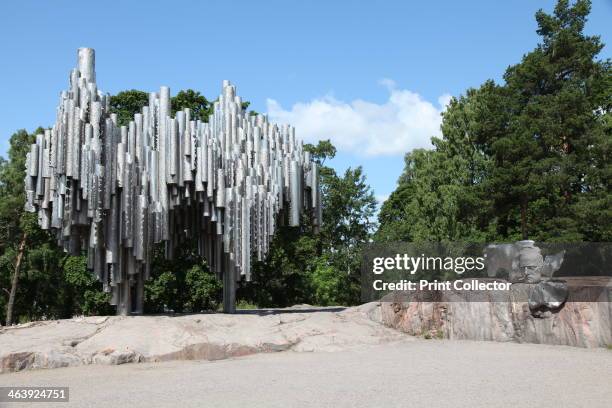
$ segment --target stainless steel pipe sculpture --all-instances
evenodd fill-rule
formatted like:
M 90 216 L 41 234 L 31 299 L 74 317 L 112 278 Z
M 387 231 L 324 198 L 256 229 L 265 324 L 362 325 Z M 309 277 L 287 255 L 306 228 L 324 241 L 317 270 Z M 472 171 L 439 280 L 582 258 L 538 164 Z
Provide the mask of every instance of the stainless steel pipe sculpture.
M 99 91 L 96 84 L 94 49 L 80 48 L 78 52 L 78 67 L 70 73 L 70 89 L 61 93 L 55 125 L 37 136 L 26 159 L 26 210 L 38 213 L 38 222 L 43 229 L 50 229 L 66 251 L 76 255 L 86 248 L 88 266 L 112 295 L 111 304 L 117 305 L 117 314 L 142 313 L 145 280 L 150 276 L 151 250 L 153 243 L 165 242 L 166 257 L 172 258 L 174 250 L 188 239 L 197 239 L 199 253 L 206 258 L 211 269 L 224 279 L 224 312 L 235 312 L 235 283 L 243 277 L 251 280 L 251 256 L 264 259 L 277 226 L 285 222 L 296 227 L 304 210 L 312 214 L 314 226 L 320 225 L 321 212 L 317 165 L 296 139 L 294 127 L 271 124 L 264 115 L 250 116 L 244 109 L 234 86 L 224 80 L 221 93 L 207 122 L 192 118 L 188 108 L 171 115 L 170 89 L 166 87 L 149 94 L 149 104 L 136 114 L 128 126 L 118 126 L 116 114 L 110 113 L 109 96 Z

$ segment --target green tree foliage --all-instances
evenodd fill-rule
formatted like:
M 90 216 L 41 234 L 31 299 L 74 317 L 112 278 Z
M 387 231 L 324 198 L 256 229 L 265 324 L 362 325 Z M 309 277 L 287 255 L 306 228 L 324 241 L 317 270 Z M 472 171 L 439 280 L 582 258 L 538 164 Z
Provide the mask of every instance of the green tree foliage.
M 188 270 L 185 279 L 188 296 L 186 304 L 187 308 L 193 312 L 198 312 L 208 310 L 217 310 L 221 302 L 222 296 L 221 297 L 222 286 L 221 281 L 203 265 L 195 265 Z
M 85 256 L 67 256 L 63 263 L 63 278 L 66 283 L 67 298 L 70 303 L 68 306 L 72 313 L 87 315 L 104 315 L 113 313 L 113 309 L 109 304 L 110 294 L 103 292 L 101 284 L 86 267 L 87 261 Z
M 315 161 L 320 165 L 324 165 L 326 160 L 334 158 L 337 152 L 336 148 L 333 145 L 329 139 L 325 140 L 319 141 L 317 145 L 309 144 L 305 144 L 303 148 L 311 153 L 311 158 Z M 325 173 L 331 171 L 327 166 L 322 169 Z
M 12 135 L 9 142 L 10 144 L 8 155 L 8 161 L 0 157 L 0 250 L 5 250 L 7 246 L 14 245 L 16 241 L 21 236 L 23 231 L 20 227 L 20 222 L 23 211 L 25 199 L 24 181 L 25 173 L 25 157 L 35 139 L 34 134 L 30 134 L 26 131 L 22 129 Z
M 395 191 L 383 206 L 379 215 L 380 228 L 376 237 L 381 240 L 511 240 L 523 238 L 556 241 L 609 241 L 612 236 L 612 196 L 609 183 L 612 179 L 610 111 L 612 99 L 611 61 L 596 59 L 603 46 L 598 36 L 586 36 L 583 31 L 590 8 L 590 1 L 580 0 L 571 5 L 567 0 L 560 0 L 551 15 L 539 10 L 536 15 L 541 43 L 518 63 L 506 69 L 503 86 L 487 80 L 479 89 L 471 89 L 463 96 L 453 99 L 443 115 L 441 139 L 433 139 L 435 150 L 410 152 L 406 157 L 406 166 Z
M 133 89 L 120 92 L 118 94 L 110 96 L 110 107 L 111 113 L 116 113 L 118 118 L 118 124 L 126 127 L 133 118 L 134 114 L 141 112 L 143 107 L 148 105 L 149 99 L 149 93 L 142 91 Z
M 264 307 L 283 307 L 301 303 L 309 303 L 310 297 L 309 275 L 312 271 L 311 261 L 318 256 L 317 242 L 312 229 L 309 225 L 309 220 L 304 217 L 302 221 L 308 224 L 297 227 L 280 227 L 273 239 L 267 258 L 262 261 L 253 262 L 252 269 L 252 282 L 242 282 L 237 292 L 237 298 Z
M 106 314 L 110 312 L 106 294 L 102 292 L 100 283 L 95 280 L 87 270 L 83 257 L 69 257 L 60 250 L 48 232 L 41 230 L 37 222 L 37 214 L 24 212 L 25 195 L 24 191 L 25 157 L 36 134 L 41 133 L 43 129 L 39 128 L 31 133 L 21 129 L 11 136 L 8 156 L 9 160 L 0 159 L 0 323 L 5 321 L 6 305 L 12 282 L 19 244 L 25 233 L 27 237 L 24 254 L 19 271 L 19 277 L 13 313 L 16 322 L 48 318 L 66 318 L 78 314 Z
M 208 122 L 209 117 L 212 113 L 213 105 L 202 95 L 198 92 L 190 89 L 179 91 L 177 95 L 171 98 L 172 115 L 179 111 L 188 107 L 191 111 L 192 119 L 199 119 L 205 122 Z
M 398 182 L 398 187 L 383 204 L 379 216 L 379 229 L 376 234 L 377 240 L 390 241 L 407 241 L 411 242 L 457 240 L 467 239 L 479 241 L 483 239 L 470 213 L 472 208 L 469 204 L 471 197 L 469 189 L 471 181 L 468 175 L 468 164 L 458 156 L 447 155 L 441 151 L 417 149 L 406 155 L 405 160 L 406 164 L 405 169 Z
M 323 256 L 314 266 L 310 279 L 312 290 L 311 294 L 315 304 L 325 306 L 343 304 L 352 304 L 357 300 L 352 296 L 356 295 L 355 287 L 348 274 L 345 274 L 333 267 Z
M 27 214 L 23 211 L 25 199 L 24 185 L 25 165 L 25 157 L 34 139 L 33 135 L 24 130 L 19 130 L 10 137 L 9 160 L 0 159 L 0 286 L 2 290 L 0 301 L 0 322 L 5 320 L 9 296 L 13 283 L 13 279 L 19 254 L 20 243 L 24 242 L 25 254 L 29 248 L 39 249 L 31 256 L 24 255 L 19 264 L 18 275 L 21 285 L 17 281 L 15 301 L 13 308 L 13 321 L 19 321 L 27 310 L 31 311 L 26 315 L 35 315 L 39 309 L 38 304 L 28 305 L 27 293 L 31 293 L 28 283 L 29 279 L 38 277 L 47 271 L 43 246 L 38 244 L 43 244 L 45 239 L 44 234 L 37 234 L 37 229 L 33 227 L 36 220 L 31 214 Z M 30 236 L 24 240 L 29 232 Z
M 149 94 L 143 91 L 132 89 L 133 90 L 122 91 L 115 95 L 110 96 L 110 104 L 111 112 L 118 114 L 118 121 L 119 125 L 128 125 L 133 118 L 134 114 L 141 112 L 143 107 L 148 105 L 149 99 Z M 188 107 L 191 110 L 193 119 L 200 119 L 207 123 L 209 115 L 212 113 L 212 104 L 199 92 L 189 89 L 179 91 L 175 96 L 171 98 L 171 112 L 173 116 L 178 111 Z
M 503 200 L 514 201 L 521 209 L 521 229 L 523 237 L 534 236 L 541 239 L 590 240 L 608 241 L 612 235 L 610 227 L 612 203 L 610 193 L 612 166 L 610 162 L 610 129 L 605 129 L 606 117 L 609 123 L 612 94 L 612 69 L 610 61 L 597 61 L 597 56 L 603 47 L 599 37 L 585 35 L 583 31 L 590 9 L 590 1 L 579 0 L 572 7 L 567 0 L 560 0 L 551 15 L 538 11 L 536 18 L 542 42 L 535 50 L 525 55 L 520 63 L 509 68 L 504 77 L 513 120 L 507 122 L 507 133 L 490 141 L 491 154 L 499 170 L 508 160 L 517 159 L 518 165 L 511 166 L 519 181 L 504 193 L 501 184 L 505 182 L 502 171 L 494 172 L 490 178 L 490 189 L 495 195 L 496 202 Z
M 158 244 L 154 249 L 154 255 L 151 268 L 151 279 L 145 283 L 145 312 L 151 313 L 174 312 L 178 313 L 189 312 L 200 312 L 206 310 L 216 310 L 222 299 L 222 283 L 209 269 L 204 259 L 196 254 L 196 242 L 187 242 L 178 251 L 172 260 L 166 260 L 164 252 L 164 244 Z

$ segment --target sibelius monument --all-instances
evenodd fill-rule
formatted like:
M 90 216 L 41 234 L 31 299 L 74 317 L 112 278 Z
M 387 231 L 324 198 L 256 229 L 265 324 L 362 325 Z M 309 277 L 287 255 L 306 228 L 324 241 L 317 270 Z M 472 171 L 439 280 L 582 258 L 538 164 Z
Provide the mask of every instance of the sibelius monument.
M 118 126 L 117 115 L 110 112 L 110 96 L 98 90 L 95 75 L 95 54 L 92 48 L 80 48 L 77 53 L 78 66 L 70 72 L 70 89 L 61 93 L 55 125 L 37 136 L 26 159 L 26 210 L 38 213 L 38 221 L 42 229 L 51 231 L 64 250 L 75 255 L 86 249 L 88 267 L 102 283 L 104 290 L 111 293 L 111 304 L 117 305 L 117 315 L 143 313 L 144 281 L 149 278 L 153 244 L 164 243 L 166 257 L 172 259 L 175 249 L 188 239 L 197 239 L 199 253 L 223 282 L 223 310 L 229 313 L 235 312 L 235 283 L 243 278 L 251 280 L 251 258 L 264 259 L 272 237 L 278 225 L 298 226 L 303 213 L 311 214 L 315 228 L 320 224 L 321 212 L 317 165 L 296 139 L 294 127 L 273 125 L 264 115 L 251 116 L 245 111 L 233 85 L 224 80 L 221 93 L 207 122 L 192 118 L 190 109 L 184 109 L 171 116 L 170 90 L 167 86 L 149 94 L 149 104 L 133 117 L 128 126 Z

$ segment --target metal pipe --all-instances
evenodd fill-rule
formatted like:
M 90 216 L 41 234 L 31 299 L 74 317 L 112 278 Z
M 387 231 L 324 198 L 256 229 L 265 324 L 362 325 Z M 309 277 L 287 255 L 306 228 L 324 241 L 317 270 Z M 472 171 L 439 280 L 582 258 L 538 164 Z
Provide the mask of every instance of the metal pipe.
M 26 158 L 26 210 L 38 212 L 41 228 L 50 228 L 63 248 L 76 252 L 83 241 L 88 252 L 88 266 L 112 295 L 119 314 L 142 313 L 144 279 L 148 279 L 151 259 L 150 245 L 154 242 L 165 242 L 167 256 L 171 257 L 187 238 L 197 237 L 199 254 L 207 258 L 212 271 L 222 275 L 224 284 L 224 309 L 229 312 L 235 311 L 235 286 L 241 276 L 251 280 L 251 255 L 264 260 L 284 208 L 289 208 L 289 226 L 298 226 L 305 203 L 314 210 L 313 225 L 320 225 L 320 197 L 317 167 L 296 137 L 294 127 L 271 124 L 264 115 L 253 117 L 241 108 L 242 101 L 229 81 L 224 81 L 219 98 L 206 124 L 193 116 L 189 109 L 180 110 L 172 118 L 170 88 L 161 86 L 159 93 L 150 93 L 147 106 L 133 116 L 127 127 L 118 127 L 117 115 L 110 112 L 110 99 L 96 88 L 95 55 L 93 49 L 82 48 L 77 51 L 77 69 L 71 70 L 69 90 L 61 93 L 55 126 L 37 137 Z

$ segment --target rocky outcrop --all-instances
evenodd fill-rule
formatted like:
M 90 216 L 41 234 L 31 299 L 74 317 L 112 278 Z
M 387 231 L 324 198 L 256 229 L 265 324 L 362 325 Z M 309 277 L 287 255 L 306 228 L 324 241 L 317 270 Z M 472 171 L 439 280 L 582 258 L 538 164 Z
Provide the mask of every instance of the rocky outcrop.
M 0 373 L 40 368 L 51 368 L 93 364 L 121 364 L 135 362 L 202 359 L 207 360 L 217 360 L 257 353 L 288 351 L 304 352 L 341 350 L 357 346 L 397 341 L 410 341 L 411 337 L 380 324 L 382 317 L 378 304 L 367 304 L 359 307 L 327 309 L 300 308 L 285 310 L 256 311 L 234 315 L 218 314 L 204 314 L 181 316 L 90 317 L 38 322 L 5 328 L 0 331 Z
M 295 307 L 290 309 L 246 311 L 235 315 L 219 314 L 203 314 L 180 316 L 136 316 L 90 317 L 36 322 L 0 329 L 0 373 L 40 368 L 53 368 L 92 364 L 116 364 L 176 360 L 217 360 L 253 354 L 285 351 L 306 352 L 343 350 L 359 346 L 414 340 L 410 335 L 439 338 L 539 343 L 588 347 L 602 347 L 612 344 L 612 286 L 601 285 L 600 278 L 567 281 L 570 289 L 568 301 L 554 313 L 548 311 L 535 318 L 528 305 L 529 284 L 513 284 L 509 292 L 495 302 L 476 301 L 468 302 L 461 296 L 469 296 L 469 292 L 433 292 L 419 293 L 419 299 L 375 302 L 356 307 L 317 309 L 307 306 Z M 574 301 L 580 299 L 594 298 L 595 294 L 608 301 L 594 302 Z
M 419 294 L 411 301 L 407 301 L 404 294 L 394 294 L 396 300 L 387 297 L 385 302 L 381 302 L 381 317 L 384 324 L 409 334 L 440 338 L 537 343 L 586 347 L 605 347 L 612 344 L 612 286 L 609 279 L 604 277 L 592 278 L 566 278 L 570 290 L 569 299 L 555 311 L 534 315 L 527 300 L 532 286 L 526 283 L 514 283 L 501 299 L 499 291 L 495 294 L 497 302 L 473 301 L 466 301 L 470 296 L 470 292 L 434 291 Z M 591 299 L 599 301 L 583 301 L 587 299 Z

